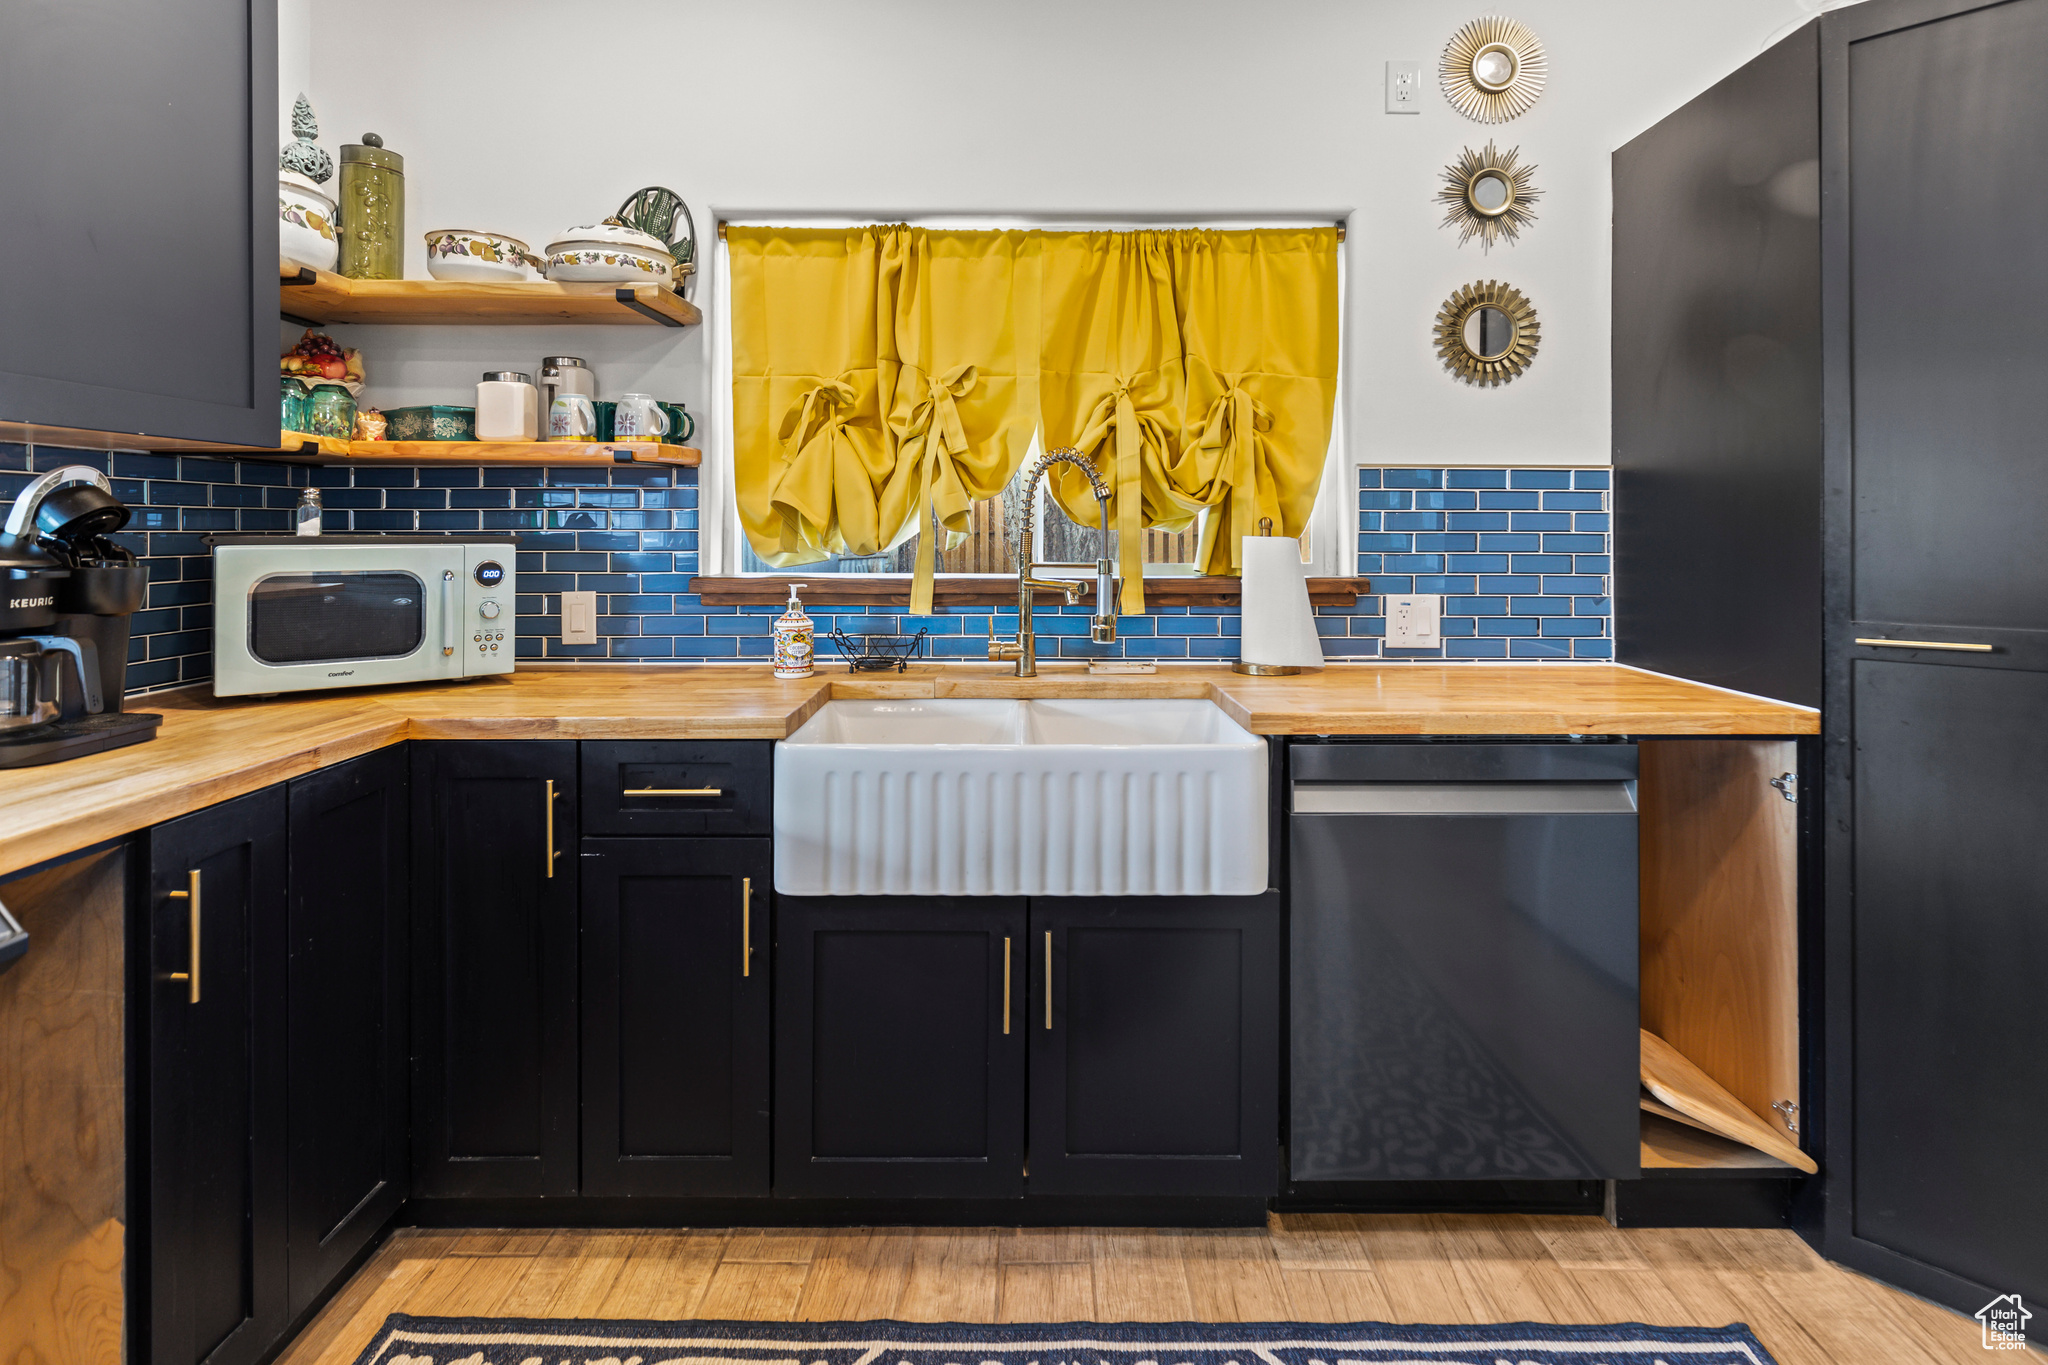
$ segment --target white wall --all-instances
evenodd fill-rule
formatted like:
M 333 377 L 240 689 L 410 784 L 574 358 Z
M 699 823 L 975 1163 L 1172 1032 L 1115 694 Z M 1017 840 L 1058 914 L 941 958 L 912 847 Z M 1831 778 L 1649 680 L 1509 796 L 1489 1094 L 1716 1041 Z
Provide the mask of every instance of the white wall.
M 1608 458 L 1609 152 L 1751 57 L 1816 3 L 1798 0 L 1515 0 L 1499 9 L 1529 24 L 1547 46 L 1550 84 L 1533 112 L 1493 129 L 1465 120 L 1435 91 L 1435 61 L 1452 30 L 1490 8 L 1425 0 L 1034 0 L 611 0 L 570 5 L 509 0 L 478 8 L 431 0 L 360 0 L 312 11 L 309 89 L 329 152 L 373 129 L 407 159 L 409 276 L 425 277 L 422 230 L 465 225 L 523 234 L 537 249 L 563 227 L 597 220 L 643 184 L 667 184 L 687 196 L 704 234 L 721 211 L 844 210 L 878 215 L 955 211 L 1213 216 L 1287 211 L 1349 220 L 1348 376 L 1353 454 L 1358 463 L 1604 463 Z M 533 368 L 543 353 L 581 353 L 597 368 L 603 396 L 640 387 L 705 408 L 709 328 L 356 328 L 342 338 L 367 350 L 373 403 L 467 402 L 483 368 Z M 1543 346 L 1527 375 L 1498 391 L 1469 388 L 1445 374 L 1432 352 L 1432 316 L 1451 289 L 1487 277 L 1521 286 L 1540 312 Z M 1540 218 L 1515 247 L 1458 246 L 1433 199 L 1442 165 L 1492 137 L 1536 165 Z M 1423 60 L 1427 84 L 1420 116 L 1383 114 L 1384 62 Z

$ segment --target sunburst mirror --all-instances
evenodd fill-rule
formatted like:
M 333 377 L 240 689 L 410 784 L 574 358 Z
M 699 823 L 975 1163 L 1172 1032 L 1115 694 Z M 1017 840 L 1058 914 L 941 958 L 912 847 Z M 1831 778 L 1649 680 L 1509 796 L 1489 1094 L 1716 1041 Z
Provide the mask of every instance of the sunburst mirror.
M 1440 82 L 1447 99 L 1465 115 L 1480 123 L 1503 123 L 1525 113 L 1540 97 L 1545 83 L 1547 64 L 1542 44 L 1528 28 L 1514 20 L 1496 15 L 1476 19 L 1459 29 L 1447 44 L 1440 62 Z
M 1498 386 L 1522 374 L 1533 360 L 1541 335 L 1535 309 L 1520 291 L 1499 281 L 1471 283 L 1452 294 L 1444 303 L 1435 320 L 1436 349 L 1446 368 L 1467 382 L 1482 386 Z
M 1466 147 L 1459 159 L 1443 170 L 1444 185 L 1435 197 L 1448 206 L 1443 225 L 1457 224 L 1461 227 L 1459 245 L 1477 235 L 1486 251 L 1504 236 L 1511 244 L 1536 216 L 1529 205 L 1541 195 L 1532 185 L 1533 168 L 1518 165 L 1518 147 L 1499 154 L 1491 140 L 1481 153 Z

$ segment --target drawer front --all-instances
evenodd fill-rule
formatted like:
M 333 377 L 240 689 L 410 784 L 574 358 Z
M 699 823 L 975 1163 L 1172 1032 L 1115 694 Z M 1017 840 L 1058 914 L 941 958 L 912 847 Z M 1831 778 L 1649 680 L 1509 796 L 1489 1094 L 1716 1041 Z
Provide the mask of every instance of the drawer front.
M 584 742 L 581 747 L 582 834 L 591 835 L 767 835 L 772 829 L 771 787 L 773 740 L 664 741 Z

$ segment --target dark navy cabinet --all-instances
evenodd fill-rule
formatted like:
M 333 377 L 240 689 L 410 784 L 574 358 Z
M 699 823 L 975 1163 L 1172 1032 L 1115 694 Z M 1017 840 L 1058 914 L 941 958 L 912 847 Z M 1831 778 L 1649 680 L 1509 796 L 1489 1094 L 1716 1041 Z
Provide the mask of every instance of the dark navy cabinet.
M 415 742 L 412 746 L 414 928 L 412 935 L 412 1140 L 414 1193 L 426 1197 L 570 1196 L 578 1189 L 577 964 L 577 744 L 573 741 L 464 741 Z
M 1828 446 L 1828 984 L 1827 1255 L 1968 1313 L 2008 1293 L 2034 1305 L 2033 1339 L 2048 1342 L 2048 1188 L 2038 1162 L 2048 1103 L 2040 1072 L 2048 1047 L 2048 915 L 2043 915 L 2048 746 L 2048 561 L 2029 550 L 2048 511 L 2048 466 L 2040 459 L 2038 375 L 2048 353 L 2040 337 L 1994 341 L 1977 324 L 2048 270 L 2048 245 L 2024 225 L 2048 206 L 2048 187 L 2010 172 L 2048 133 L 2048 91 L 2035 73 L 2048 57 L 2048 0 L 1973 5 L 1950 0 L 1876 0 L 1823 18 L 1820 67 Z
M 295 1316 L 315 1302 L 371 1244 L 405 1200 L 410 1184 L 407 1022 L 410 889 L 408 767 L 404 747 L 392 747 L 294 779 L 287 786 L 288 863 L 286 992 L 288 1177 L 287 1234 L 291 1310 Z
M 775 1192 L 782 1195 L 1012 1197 L 1023 1193 L 1026 910 L 1022 899 L 994 897 L 780 897 L 777 908 Z
M 770 842 L 760 838 L 586 838 L 581 845 L 581 1188 L 584 1195 L 766 1196 L 770 1183 Z
M 803 1196 L 1265 1196 L 1276 1189 L 1280 922 L 1277 893 L 1253 897 L 1119 898 L 881 897 L 779 898 L 777 939 L 776 1193 Z
M 133 982 L 144 1089 L 135 1099 L 146 1138 L 136 1230 L 145 1274 L 136 1286 L 138 1358 L 154 1365 L 238 1365 L 259 1360 L 356 1265 L 404 1202 L 409 1181 L 407 1091 L 408 779 L 405 750 L 395 746 L 157 826 L 144 836 L 141 931 Z
M 54 444 L 82 444 L 68 429 L 270 447 L 277 440 L 277 220 L 273 190 L 277 173 L 277 7 L 259 0 L 100 0 L 92 4 L 8 3 L 0 12 L 0 185 L 0 236 L 17 265 L 0 276 L 0 423 L 34 424 Z
M 1822 1190 L 1801 1199 L 1793 1217 L 1830 1258 L 1968 1313 L 2001 1295 L 2048 1296 L 2048 1187 L 2035 1174 L 2048 1093 L 2036 1082 L 2048 1030 L 2037 984 L 2048 972 L 2041 903 L 2042 707 L 2048 696 L 2048 560 L 2031 551 L 2048 508 L 2048 467 L 2040 458 L 2038 376 L 2048 352 L 2037 334 L 2003 335 L 1982 323 L 2039 292 L 2048 246 L 2032 227 L 2048 197 L 2040 178 L 2013 175 L 2048 135 L 2048 0 L 1871 0 L 1821 15 L 1618 151 L 1614 160 L 1614 439 L 1618 658 L 1712 683 L 1821 706 L 1826 770 L 1800 787 L 1823 884 L 1808 965 L 1816 1008 L 1799 1135 L 1820 1160 Z
M 286 1130 L 286 833 L 281 789 L 272 787 L 166 823 L 148 831 L 141 890 L 143 943 L 133 962 L 131 993 L 143 1032 L 145 1091 L 146 1189 L 136 1230 L 148 1249 L 140 1332 L 150 1365 L 253 1365 L 264 1358 L 289 1322 L 286 1241 L 288 1194 Z
M 582 834 L 641 836 L 684 835 L 769 836 L 772 825 L 771 795 L 773 742 L 764 740 L 583 741 L 581 747 Z
M 1278 1162 L 1279 896 L 1035 898 L 1029 906 L 1029 1190 L 1044 1194 L 1270 1196 L 1276 1189 Z

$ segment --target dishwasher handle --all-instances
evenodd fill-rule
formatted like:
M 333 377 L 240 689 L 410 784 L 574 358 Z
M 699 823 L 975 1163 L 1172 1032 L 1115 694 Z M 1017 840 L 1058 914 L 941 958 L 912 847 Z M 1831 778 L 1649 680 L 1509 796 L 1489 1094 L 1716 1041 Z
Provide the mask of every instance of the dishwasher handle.
M 1429 783 L 1630 781 L 1638 777 L 1638 748 L 1632 743 L 1435 743 L 1333 742 L 1289 745 L 1290 776 L 1295 782 L 1382 783 Z

